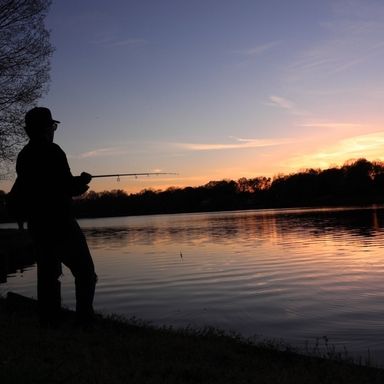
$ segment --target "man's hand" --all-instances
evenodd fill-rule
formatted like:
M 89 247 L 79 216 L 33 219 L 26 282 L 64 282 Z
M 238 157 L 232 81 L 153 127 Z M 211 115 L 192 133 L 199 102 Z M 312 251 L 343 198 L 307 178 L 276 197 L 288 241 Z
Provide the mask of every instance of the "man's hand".
M 80 176 L 83 183 L 85 184 L 89 184 L 92 179 L 92 175 L 88 174 L 90 173 L 82 172 Z

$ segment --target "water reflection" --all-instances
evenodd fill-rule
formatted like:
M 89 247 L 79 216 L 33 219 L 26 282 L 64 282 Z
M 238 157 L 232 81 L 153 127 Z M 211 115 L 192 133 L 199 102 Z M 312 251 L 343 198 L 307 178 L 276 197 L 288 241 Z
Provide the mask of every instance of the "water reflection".
M 96 299 L 97 310 L 133 315 L 161 324 L 165 323 L 177 326 L 196 325 L 212 325 L 236 330 L 246 335 L 258 334 L 267 337 L 283 338 L 297 345 L 327 335 L 332 343 L 345 345 L 350 352 L 363 353 L 369 350 L 378 357 L 384 354 L 384 335 L 381 327 L 384 317 L 384 258 L 383 207 L 350 209 L 271 210 L 115 218 L 80 221 L 93 253 L 99 277 Z M 64 298 L 69 306 L 74 303 L 70 273 L 63 277 Z M 7 284 L 14 289 L 17 285 L 17 279 L 12 278 Z M 23 294 L 27 291 L 28 276 L 24 276 Z
M 152 217 L 150 222 L 133 218 L 116 219 L 117 224 L 110 220 L 111 225 L 106 221 L 102 226 L 103 220 L 96 228 L 91 220 L 83 223 L 88 236 L 95 247 L 119 247 L 134 243 L 154 246 L 162 244 L 172 243 L 176 241 L 191 243 L 197 241 L 209 243 L 219 242 L 228 243 L 235 241 L 248 241 L 252 240 L 264 242 L 279 239 L 294 239 L 299 235 L 308 239 L 313 238 L 319 238 L 329 234 L 337 238 L 350 236 L 352 240 L 363 241 L 382 234 L 384 224 L 383 209 L 379 207 L 371 209 L 363 208 L 359 209 L 327 210 L 323 209 L 313 210 L 280 210 L 236 212 L 229 214 L 218 213 L 165 216 Z M 118 223 L 119 219 L 124 223 Z
M 14 230 L 10 230 L 1 232 L 0 257 L 0 284 L 6 283 L 9 275 L 13 275 L 19 270 L 22 274 L 24 270 L 33 266 L 35 262 L 35 256 L 31 240 L 25 231 L 22 232 Z

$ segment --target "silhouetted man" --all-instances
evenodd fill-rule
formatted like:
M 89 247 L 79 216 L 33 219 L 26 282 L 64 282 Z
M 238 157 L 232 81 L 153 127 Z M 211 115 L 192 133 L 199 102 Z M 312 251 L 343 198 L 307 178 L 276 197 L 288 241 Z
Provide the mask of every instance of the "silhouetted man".
M 37 250 L 38 304 L 40 321 L 44 325 L 55 325 L 60 321 L 61 298 L 61 287 L 59 278 L 62 273 L 62 262 L 70 269 L 75 278 L 76 296 L 76 311 L 78 323 L 86 325 L 93 320 L 93 301 L 97 277 L 95 273 L 93 261 L 84 236 L 72 212 L 72 196 L 82 195 L 87 189 L 92 177 L 86 172 L 77 177 L 72 176 L 65 153 L 57 144 L 53 143 L 54 134 L 59 122 L 53 119 L 49 108 L 37 107 L 26 113 L 25 120 L 25 130 L 30 140 L 18 155 L 16 167 L 17 175 L 17 193 L 22 196 L 25 217 L 28 224 L 28 229 L 34 241 Z

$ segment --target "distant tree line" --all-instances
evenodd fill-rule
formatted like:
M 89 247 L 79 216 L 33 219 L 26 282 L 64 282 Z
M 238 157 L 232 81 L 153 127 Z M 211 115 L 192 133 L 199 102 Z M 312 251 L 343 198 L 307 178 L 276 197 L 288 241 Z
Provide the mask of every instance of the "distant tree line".
M 100 217 L 134 215 L 169 213 L 252 209 L 263 208 L 346 205 L 382 203 L 384 199 L 384 162 L 370 162 L 363 158 L 345 163 L 342 167 L 333 167 L 325 170 L 315 169 L 309 169 L 287 175 L 278 175 L 272 178 L 265 177 L 241 178 L 237 181 L 229 180 L 211 181 L 203 186 L 179 188 L 171 187 L 163 191 L 159 190 L 145 189 L 138 193 L 128 194 L 122 190 L 116 190 L 100 192 L 90 191 L 81 197 L 74 200 L 74 207 L 77 217 Z M 5 201 L 6 194 L 0 190 L 0 201 Z M 7 217 L 2 203 L 0 217 Z

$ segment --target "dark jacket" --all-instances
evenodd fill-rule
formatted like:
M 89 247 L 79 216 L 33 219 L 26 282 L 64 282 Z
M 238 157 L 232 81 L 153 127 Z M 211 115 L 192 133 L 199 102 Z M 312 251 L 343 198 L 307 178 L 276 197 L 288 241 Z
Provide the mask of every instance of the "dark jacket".
M 53 143 L 35 142 L 32 139 L 21 151 L 18 156 L 16 165 L 17 177 L 14 187 L 14 192 L 20 200 L 19 204 L 24 212 L 24 218 L 31 224 L 41 226 L 49 226 L 51 223 L 55 225 L 72 217 L 73 217 L 72 207 L 72 196 L 80 195 L 86 191 L 88 187 L 80 176 L 76 177 L 72 176 L 65 153 L 57 144 Z

